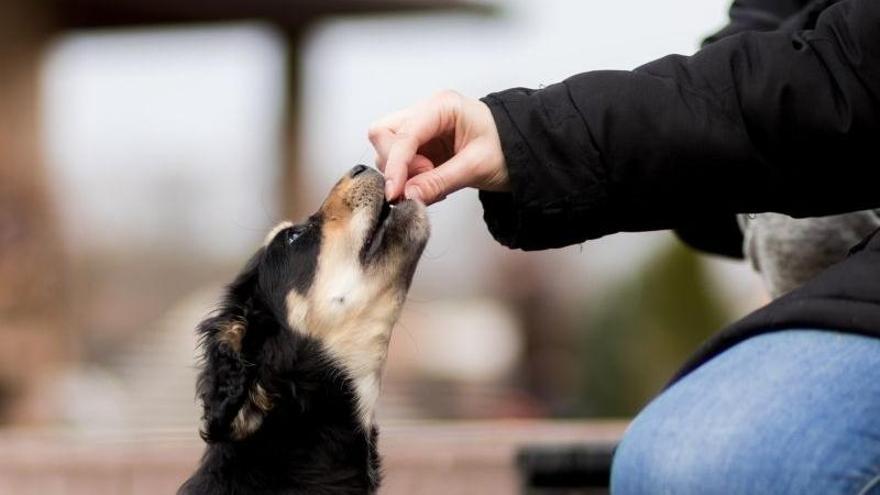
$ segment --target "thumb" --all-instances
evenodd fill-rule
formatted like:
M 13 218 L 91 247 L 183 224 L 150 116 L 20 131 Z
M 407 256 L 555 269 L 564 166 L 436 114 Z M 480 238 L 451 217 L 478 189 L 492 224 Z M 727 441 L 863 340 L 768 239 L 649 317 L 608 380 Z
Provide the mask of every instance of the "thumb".
M 439 166 L 410 178 L 406 183 L 404 193 L 406 198 L 419 200 L 428 205 L 443 200 L 449 194 L 469 185 L 472 180 L 470 172 L 470 155 L 466 147 L 461 152 Z

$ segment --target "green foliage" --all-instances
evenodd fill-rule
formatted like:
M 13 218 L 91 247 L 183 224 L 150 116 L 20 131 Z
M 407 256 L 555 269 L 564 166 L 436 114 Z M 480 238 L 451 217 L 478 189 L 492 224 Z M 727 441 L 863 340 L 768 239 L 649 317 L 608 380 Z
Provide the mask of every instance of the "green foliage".
M 605 291 L 598 291 L 587 307 L 591 308 L 580 324 L 582 367 L 578 414 L 590 416 L 632 416 L 654 396 L 698 345 L 728 321 L 724 306 L 714 292 L 705 269 L 698 256 L 679 243 L 669 243 L 642 270 L 618 286 Z

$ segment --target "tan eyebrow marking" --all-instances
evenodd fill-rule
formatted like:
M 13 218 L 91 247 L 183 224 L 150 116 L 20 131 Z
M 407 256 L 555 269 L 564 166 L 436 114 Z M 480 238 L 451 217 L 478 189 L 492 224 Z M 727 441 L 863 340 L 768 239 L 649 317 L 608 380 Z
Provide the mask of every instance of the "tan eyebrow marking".
M 263 244 L 264 246 L 268 245 L 275 236 L 281 231 L 287 228 L 294 226 L 293 222 L 287 221 L 283 221 L 272 228 L 270 232 L 266 236 Z
M 241 343 L 246 332 L 246 326 L 240 321 L 231 321 L 221 329 L 218 335 L 218 341 L 225 344 L 236 352 L 241 352 Z

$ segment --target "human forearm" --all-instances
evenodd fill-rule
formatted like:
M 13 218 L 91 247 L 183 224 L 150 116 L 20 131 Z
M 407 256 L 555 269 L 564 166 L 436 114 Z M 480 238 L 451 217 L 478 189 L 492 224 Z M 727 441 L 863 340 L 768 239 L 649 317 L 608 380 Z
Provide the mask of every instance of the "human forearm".
M 876 192 L 875 137 L 880 130 L 878 102 L 880 83 L 880 5 L 870 0 L 850 0 L 825 10 L 814 29 L 791 33 L 745 33 L 714 43 L 691 57 L 669 56 L 632 71 L 605 71 L 585 73 L 539 91 L 513 89 L 487 97 L 498 125 L 514 192 L 508 196 L 483 194 L 489 224 L 497 238 L 510 246 L 536 249 L 568 244 L 622 230 L 646 230 L 675 227 L 699 212 L 779 211 L 797 216 L 827 214 L 876 206 L 880 201 Z M 529 233 L 533 223 L 544 238 L 542 212 L 569 209 L 557 226 L 571 230 L 546 242 Z

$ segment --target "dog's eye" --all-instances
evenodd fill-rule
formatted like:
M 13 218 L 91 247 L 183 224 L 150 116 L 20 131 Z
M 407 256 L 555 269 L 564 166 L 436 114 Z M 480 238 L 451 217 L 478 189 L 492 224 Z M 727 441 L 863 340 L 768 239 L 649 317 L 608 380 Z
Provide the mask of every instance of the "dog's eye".
M 288 230 L 287 237 L 287 241 L 288 245 L 292 245 L 303 233 L 304 229 L 297 227 L 295 227 Z

